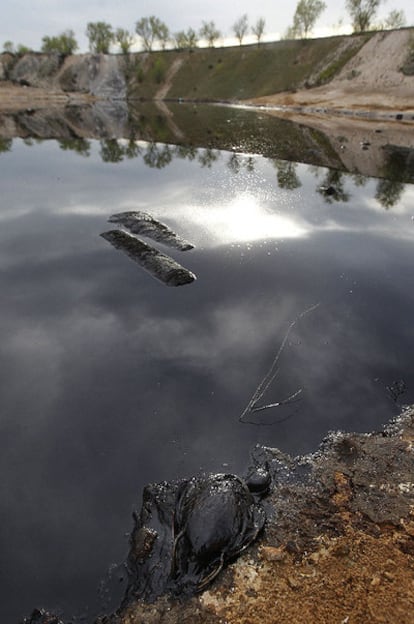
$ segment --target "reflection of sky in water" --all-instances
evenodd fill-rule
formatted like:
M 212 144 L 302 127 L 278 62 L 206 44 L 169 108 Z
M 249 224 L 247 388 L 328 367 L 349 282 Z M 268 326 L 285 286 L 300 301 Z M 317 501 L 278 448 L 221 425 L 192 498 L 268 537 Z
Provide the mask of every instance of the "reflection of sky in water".
M 257 442 L 278 446 L 292 454 L 312 450 L 330 428 L 369 430 L 379 426 L 399 410 L 386 388 L 402 378 L 408 389 L 401 402 L 414 402 L 411 359 L 413 290 L 412 285 L 414 190 L 406 186 L 398 203 L 386 211 L 375 198 L 378 182 L 357 180 L 345 175 L 342 182 L 349 201 L 327 203 L 317 190 L 328 172 L 298 165 L 290 190 L 277 187 L 284 163 L 241 157 L 222 153 L 209 167 L 176 158 L 165 169 L 150 169 L 139 158 L 112 165 L 100 161 L 96 145 L 89 159 L 61 150 L 52 141 L 28 148 L 16 141 L 10 154 L 1 154 L 2 195 L 0 245 L 2 303 L 1 390 L 3 565 L 7 575 L 3 583 L 7 621 L 16 621 L 38 604 L 72 609 L 94 601 L 96 585 L 111 562 L 123 558 L 132 505 L 138 504 L 144 483 L 185 476 L 203 469 L 241 471 L 247 465 L 249 449 Z M 199 277 L 196 283 L 179 289 L 165 288 L 98 236 L 110 227 L 106 219 L 115 212 L 138 209 L 150 212 L 197 246 L 195 251 L 171 254 Z M 280 400 L 302 387 L 302 400 L 293 406 L 256 415 L 265 426 L 242 425 L 237 421 L 261 378 L 268 369 L 288 327 L 297 314 L 318 301 L 322 305 L 297 324 L 280 359 L 280 374 L 264 399 L 269 402 Z

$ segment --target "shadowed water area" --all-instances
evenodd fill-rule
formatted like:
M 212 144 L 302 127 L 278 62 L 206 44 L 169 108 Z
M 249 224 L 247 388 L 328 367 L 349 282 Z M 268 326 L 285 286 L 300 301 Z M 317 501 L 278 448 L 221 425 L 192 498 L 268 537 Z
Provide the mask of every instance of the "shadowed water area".
M 127 554 L 132 510 L 140 507 L 143 487 L 149 483 L 185 478 L 202 472 L 243 474 L 249 463 L 249 453 L 256 443 L 273 446 L 294 455 L 313 451 L 329 430 L 368 431 L 378 429 L 405 404 L 414 403 L 412 356 L 414 200 L 412 154 L 407 148 L 391 144 L 384 148 L 375 177 L 345 170 L 329 138 L 315 131 L 243 111 L 176 107 L 174 118 L 144 108 L 134 114 L 124 135 L 74 136 L 74 120 L 96 115 L 96 111 L 65 111 L 72 124 L 72 136 L 65 136 L 65 124 L 50 121 L 50 136 L 34 125 L 37 113 L 14 115 L 20 138 L 1 138 L 0 276 L 2 292 L 0 426 L 3 450 L 1 457 L 1 614 L 3 622 L 17 622 L 39 605 L 78 621 L 92 621 L 97 614 L 116 607 L 125 589 L 123 562 Z M 138 239 L 197 278 L 170 289 L 149 270 L 100 236 L 109 230 Z M 112 216 L 124 212 L 144 213 L 188 243 L 186 251 L 127 229 Z M 267 376 L 278 353 L 277 370 L 255 407 L 279 406 L 245 412 L 260 382 Z M 371 145 L 360 144 L 367 158 Z

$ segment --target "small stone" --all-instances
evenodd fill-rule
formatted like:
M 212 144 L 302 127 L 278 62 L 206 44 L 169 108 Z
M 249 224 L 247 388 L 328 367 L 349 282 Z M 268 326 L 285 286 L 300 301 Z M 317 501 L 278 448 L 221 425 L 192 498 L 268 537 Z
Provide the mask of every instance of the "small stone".
M 318 563 L 321 557 L 321 554 L 318 552 L 314 552 L 308 557 L 308 561 L 311 563 L 316 564 Z
M 385 571 L 384 574 L 384 578 L 391 582 L 393 582 L 395 579 L 395 575 L 387 571 Z
M 344 543 L 340 543 L 333 548 L 332 553 L 334 556 L 338 557 L 342 557 L 346 556 L 350 554 L 350 548 L 348 544 Z
M 295 578 L 291 576 L 287 577 L 288 586 L 293 590 L 295 590 L 299 589 L 300 585 L 300 582 Z
M 260 549 L 260 554 L 263 559 L 267 561 L 284 561 L 286 558 L 286 552 L 284 546 L 276 547 L 265 546 Z

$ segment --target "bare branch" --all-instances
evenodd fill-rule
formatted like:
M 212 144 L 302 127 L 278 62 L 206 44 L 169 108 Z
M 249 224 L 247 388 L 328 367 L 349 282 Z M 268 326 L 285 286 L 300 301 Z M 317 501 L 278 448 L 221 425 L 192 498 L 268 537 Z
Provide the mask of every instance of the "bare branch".
M 317 303 L 308 308 L 298 315 L 290 324 L 287 330 L 270 368 L 256 389 L 247 405 L 239 418 L 239 422 L 250 422 L 245 420 L 247 414 L 288 404 L 294 401 L 302 391 L 301 388 L 284 400 L 272 403 L 262 406 L 257 405 L 264 395 L 276 377 L 279 371 L 278 363 L 291 332 L 299 320 L 319 307 L 320 303 Z

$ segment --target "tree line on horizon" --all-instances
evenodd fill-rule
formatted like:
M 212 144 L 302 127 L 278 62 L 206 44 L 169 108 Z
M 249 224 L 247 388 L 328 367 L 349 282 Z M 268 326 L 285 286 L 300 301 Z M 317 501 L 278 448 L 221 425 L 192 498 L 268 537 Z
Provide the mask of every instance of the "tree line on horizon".
M 157 17 L 152 15 L 138 20 L 135 25 L 135 33 L 123 28 L 114 28 L 104 21 L 88 22 L 86 30 L 90 52 L 109 54 L 112 45 L 117 45 L 123 54 L 128 54 L 135 43 L 137 34 L 144 51 L 150 52 L 155 48 L 164 50 L 170 47 L 180 50 L 190 50 L 195 48 L 201 40 L 213 48 L 223 35 L 213 21 L 203 21 L 198 33 L 192 27 L 172 34 L 167 25 Z M 379 7 L 386 0 L 345 0 L 345 7 L 352 21 L 352 25 L 355 33 L 376 29 L 390 29 L 403 27 L 407 24 L 403 10 L 393 9 L 382 24 L 374 24 Z M 318 19 L 326 8 L 326 3 L 322 0 L 298 0 L 292 23 L 286 30 L 284 39 L 304 39 L 308 38 Z M 79 46 L 73 30 L 69 29 L 56 36 L 44 36 L 42 40 L 41 53 L 58 53 L 66 56 L 75 53 Z M 241 46 L 248 33 L 254 35 L 259 46 L 265 31 L 265 19 L 261 16 L 254 25 L 249 25 L 248 17 L 245 13 L 233 23 L 232 31 Z M 16 46 L 10 41 L 6 41 L 3 46 L 4 52 L 21 55 L 32 50 L 21 44 Z

